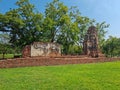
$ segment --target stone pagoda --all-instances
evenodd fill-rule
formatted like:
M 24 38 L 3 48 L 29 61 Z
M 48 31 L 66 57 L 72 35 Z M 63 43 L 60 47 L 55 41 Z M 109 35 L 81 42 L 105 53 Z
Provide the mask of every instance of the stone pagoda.
M 83 50 L 85 55 L 92 57 L 98 57 L 99 56 L 98 53 L 98 39 L 97 30 L 95 26 L 91 26 L 91 28 L 90 26 L 85 36 L 83 44 Z

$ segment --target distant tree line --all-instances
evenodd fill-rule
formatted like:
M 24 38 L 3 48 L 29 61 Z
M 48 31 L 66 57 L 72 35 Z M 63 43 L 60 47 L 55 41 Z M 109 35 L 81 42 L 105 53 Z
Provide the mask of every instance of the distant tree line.
M 106 53 L 106 56 L 111 57 L 120 57 L 120 38 L 110 36 L 104 43 L 102 47 L 102 50 L 105 55 Z
M 108 28 L 109 25 L 104 22 L 100 23 L 98 23 L 93 19 L 88 18 L 90 17 L 82 16 L 81 14 L 77 7 L 73 7 L 73 6 L 69 8 L 63 4 L 63 3 L 58 0 L 54 0 L 46 5 L 46 8 L 44 13 L 41 13 L 35 9 L 35 6 L 28 1 L 30 0 L 19 0 L 14 4 L 16 4 L 18 8 L 12 9 L 11 9 L 7 12 L 4 14 L 0 13 L 0 28 L 1 34 L 5 35 L 5 34 L 9 36 L 8 43 L 6 43 L 0 42 L 0 44 L 5 45 L 9 45 L 15 48 L 19 48 L 21 49 L 26 45 L 28 45 L 32 43 L 33 42 L 54 42 L 58 43 L 62 45 L 63 54 L 78 54 L 82 53 L 82 43 L 84 39 L 84 35 L 85 35 L 88 28 L 88 27 L 93 25 L 96 26 L 97 30 L 98 30 L 99 42 L 99 46 L 100 48 L 103 46 L 105 39 L 106 30 L 104 29 Z

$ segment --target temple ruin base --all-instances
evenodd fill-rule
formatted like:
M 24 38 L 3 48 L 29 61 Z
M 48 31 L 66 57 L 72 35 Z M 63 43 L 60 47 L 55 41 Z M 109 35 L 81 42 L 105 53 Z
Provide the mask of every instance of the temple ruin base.
M 45 66 L 58 65 L 73 64 L 80 64 L 91 63 L 106 62 L 116 61 L 120 60 L 120 58 L 90 58 L 83 56 L 84 57 L 80 56 L 62 56 L 60 57 L 42 57 L 26 58 L 18 58 L 14 59 L 0 60 L 0 68 L 10 68 L 21 67 L 36 66 Z

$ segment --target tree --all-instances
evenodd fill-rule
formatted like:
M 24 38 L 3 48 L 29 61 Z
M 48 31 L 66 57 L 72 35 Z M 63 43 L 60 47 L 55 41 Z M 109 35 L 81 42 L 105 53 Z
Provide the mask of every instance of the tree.
M 110 36 L 105 42 L 103 45 L 102 51 L 108 56 L 112 57 L 115 56 L 120 56 L 120 38 Z
M 52 42 L 56 42 L 62 45 L 63 45 L 63 51 L 65 54 L 69 54 L 67 53 L 70 45 L 76 44 L 80 39 L 78 38 L 83 38 L 82 33 L 84 33 L 80 31 L 81 26 L 85 26 L 87 22 L 88 23 L 89 22 L 89 18 L 80 16 L 80 14 L 79 10 L 74 7 L 71 7 L 70 9 L 58 0 L 53 0 L 53 2 L 49 3 L 47 6 L 45 13 L 44 27 L 46 31 L 45 32 L 46 34 L 44 35 L 48 36 L 48 41 Z
M 10 39 L 8 34 L 6 33 L 1 33 L 0 36 L 0 54 L 2 54 L 2 59 L 6 58 L 5 57 L 5 54 L 9 52 L 10 52 L 11 48 L 10 50 L 11 45 L 9 43 L 9 39 Z
M 38 13 L 35 13 L 34 9 L 34 5 L 30 4 L 29 1 L 30 0 L 20 0 L 16 2 L 16 6 L 17 4 L 19 8 L 17 10 L 17 14 L 18 14 L 21 21 L 22 21 L 22 25 L 21 23 L 20 26 L 17 31 L 15 28 L 12 33 L 11 31 L 11 42 L 14 43 L 14 42 L 18 44 L 19 45 L 25 46 L 23 45 L 31 44 L 31 43 L 36 41 L 40 41 L 41 33 L 42 27 L 41 29 L 42 25 L 42 14 Z M 13 40 L 15 35 L 16 39 L 17 40 Z
M 44 27 L 43 27 L 45 31 L 44 33 L 47 40 L 47 41 L 52 42 L 56 42 L 57 37 L 61 31 L 60 30 L 61 22 L 60 24 L 61 19 L 65 14 L 66 16 L 66 14 L 68 11 L 68 7 L 63 4 L 64 3 L 59 2 L 59 0 L 53 0 L 53 2 L 49 3 L 46 8 L 45 12 Z
M 16 5 L 19 7 L 16 9 L 11 9 L 10 11 L 6 12 L 6 14 L 5 15 L 1 15 L 0 20 L 1 21 L 0 26 L 1 30 L 0 31 L 9 32 L 10 32 L 10 39 L 11 37 L 10 41 L 14 46 L 18 46 L 22 47 L 28 44 L 30 44 L 35 41 L 40 41 L 42 37 L 42 21 L 43 17 L 41 13 L 37 13 L 33 10 L 36 10 L 34 9 L 34 5 L 30 4 L 29 1 L 30 0 L 20 0 L 16 2 Z
M 105 40 L 105 36 L 107 32 L 105 29 L 109 27 L 109 24 L 106 24 L 106 22 L 101 22 L 103 23 L 96 23 L 96 25 L 98 32 L 98 36 L 99 44 L 99 48 L 102 48 L 103 45 Z

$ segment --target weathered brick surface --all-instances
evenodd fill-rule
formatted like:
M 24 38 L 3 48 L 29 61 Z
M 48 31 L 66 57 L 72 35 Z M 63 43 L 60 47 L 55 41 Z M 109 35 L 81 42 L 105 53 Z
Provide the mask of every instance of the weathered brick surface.
M 105 62 L 115 61 L 120 60 L 120 58 L 82 58 L 78 56 L 79 57 L 73 56 L 64 56 L 62 57 L 41 57 L 27 58 L 22 58 L 12 59 L 4 60 L 0 60 L 0 68 L 8 68 L 21 67 L 36 66 L 43 66 L 54 65 L 58 65 L 71 64 L 75 64 L 90 63 Z
M 59 44 L 55 43 L 49 43 L 45 42 L 47 43 L 39 42 L 34 42 L 30 45 L 26 45 L 23 49 L 22 52 L 22 56 L 23 58 L 37 56 L 61 56 L 61 46 Z

